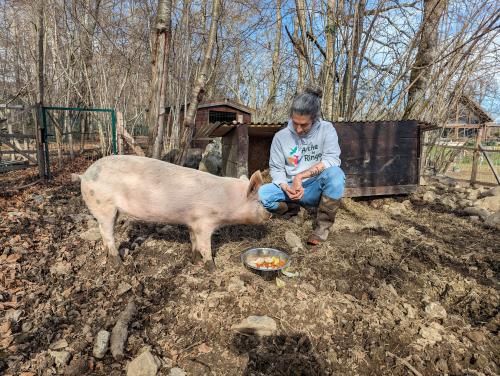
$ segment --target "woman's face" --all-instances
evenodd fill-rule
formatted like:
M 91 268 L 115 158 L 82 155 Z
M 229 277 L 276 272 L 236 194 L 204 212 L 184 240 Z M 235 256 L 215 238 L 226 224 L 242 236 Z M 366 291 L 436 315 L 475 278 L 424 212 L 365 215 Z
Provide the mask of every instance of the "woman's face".
M 312 126 L 312 119 L 310 115 L 302 115 L 294 113 L 293 113 L 291 117 L 292 123 L 294 128 L 296 132 L 299 136 L 302 136 L 308 133 Z

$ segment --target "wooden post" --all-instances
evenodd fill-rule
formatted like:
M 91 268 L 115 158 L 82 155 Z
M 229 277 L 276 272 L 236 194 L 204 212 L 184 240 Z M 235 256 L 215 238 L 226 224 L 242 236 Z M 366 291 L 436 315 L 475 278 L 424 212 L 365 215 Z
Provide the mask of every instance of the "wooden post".
M 470 183 L 471 186 L 474 187 L 476 182 L 477 176 L 478 165 L 479 161 L 479 157 L 481 153 L 480 147 L 484 126 L 484 124 L 481 124 L 477 131 L 474 150 L 473 155 L 472 167 Z
M 39 1 L 38 28 L 38 98 L 38 102 L 35 108 L 36 129 L 35 136 L 36 134 L 37 155 L 38 167 L 40 179 L 45 180 L 48 176 L 46 168 L 46 158 L 44 145 L 46 141 L 45 136 L 46 131 L 43 123 L 44 117 L 42 112 L 44 100 L 44 38 L 45 34 L 44 25 L 44 1 Z
M 236 131 L 237 135 L 238 150 L 237 161 L 238 159 L 237 170 L 237 176 L 238 178 L 244 175 L 248 177 L 248 165 L 249 141 L 248 126 L 244 124 L 238 124 Z
M 123 142 L 122 138 L 121 133 L 124 128 L 123 121 L 123 115 L 121 111 L 117 111 L 116 113 L 117 121 L 116 131 L 117 147 L 117 151 L 119 155 L 123 154 Z

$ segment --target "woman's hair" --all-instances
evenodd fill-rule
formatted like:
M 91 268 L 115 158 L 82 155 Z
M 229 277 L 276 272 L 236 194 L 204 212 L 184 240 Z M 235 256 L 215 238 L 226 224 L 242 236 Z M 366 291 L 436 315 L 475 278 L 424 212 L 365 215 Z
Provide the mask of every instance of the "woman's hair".
M 305 88 L 303 93 L 297 95 L 293 100 L 290 110 L 290 117 L 294 114 L 305 115 L 311 116 L 313 123 L 320 117 L 321 113 L 321 104 L 322 90 L 317 87 L 309 86 Z

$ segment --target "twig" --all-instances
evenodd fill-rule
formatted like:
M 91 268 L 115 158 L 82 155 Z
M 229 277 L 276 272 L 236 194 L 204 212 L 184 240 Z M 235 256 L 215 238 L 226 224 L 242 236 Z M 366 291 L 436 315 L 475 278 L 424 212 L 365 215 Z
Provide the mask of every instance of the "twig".
M 398 361 L 402 363 L 404 365 L 417 376 L 423 376 L 420 372 L 415 369 L 407 360 L 403 359 L 392 353 L 388 351 L 386 351 L 386 355 L 390 356 L 394 358 Z
M 136 314 L 137 310 L 135 303 L 132 301 L 128 303 L 126 308 L 120 315 L 112 331 L 111 335 L 110 346 L 111 352 L 113 356 L 116 360 L 121 360 L 124 356 L 124 346 L 128 336 L 128 326 L 134 315 Z
M 10 193 L 8 192 L 13 192 L 29 187 L 37 184 L 41 182 L 43 180 L 39 179 L 35 181 L 21 186 L 15 187 L 5 191 L 5 192 Z

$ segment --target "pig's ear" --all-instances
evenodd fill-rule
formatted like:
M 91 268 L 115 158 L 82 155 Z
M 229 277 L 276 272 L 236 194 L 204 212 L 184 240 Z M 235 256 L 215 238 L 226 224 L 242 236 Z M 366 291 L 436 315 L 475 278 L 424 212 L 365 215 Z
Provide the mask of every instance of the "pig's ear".
M 253 173 L 250 179 L 250 180 L 247 192 L 247 197 L 251 195 L 256 194 L 258 190 L 263 183 L 263 179 L 260 171 L 258 169 L 257 171 Z

